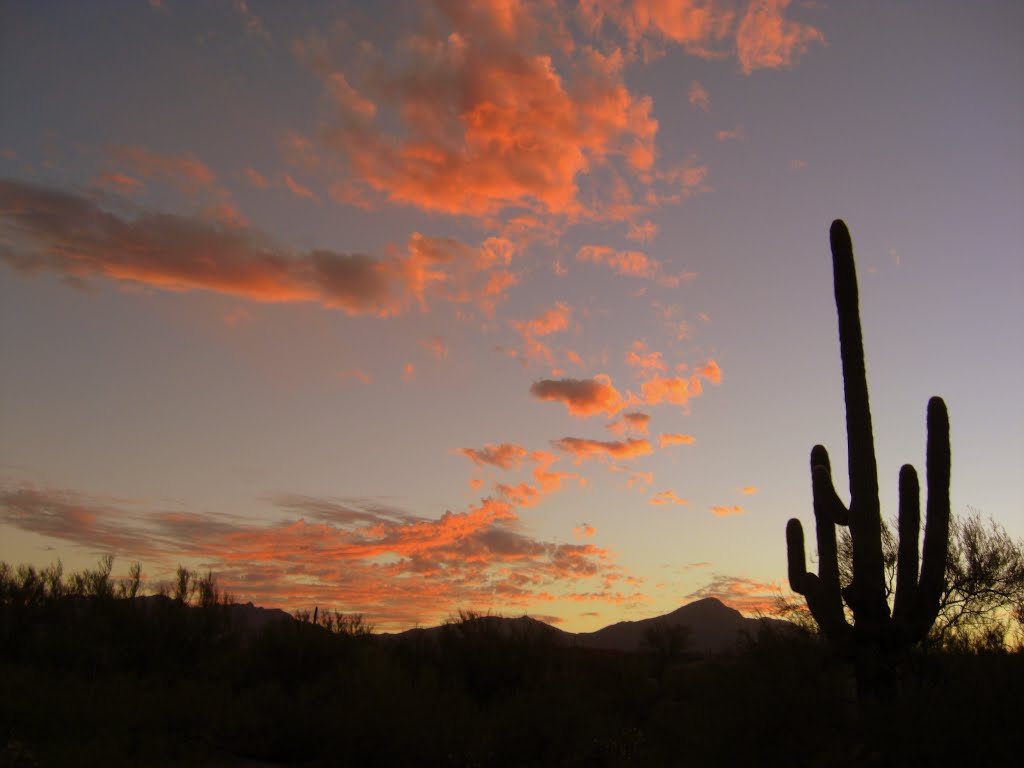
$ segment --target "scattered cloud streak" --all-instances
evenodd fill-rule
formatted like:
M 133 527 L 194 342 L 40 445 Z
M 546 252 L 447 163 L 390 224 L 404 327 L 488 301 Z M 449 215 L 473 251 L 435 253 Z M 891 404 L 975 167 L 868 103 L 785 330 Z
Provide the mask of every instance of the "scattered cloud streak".
M 223 515 L 139 510 L 126 505 L 73 493 L 7 484 L 0 489 L 0 522 L 96 551 L 160 562 L 169 572 L 179 560 L 194 561 L 213 571 L 222 585 L 238 597 L 285 608 L 328 606 L 363 614 L 386 629 L 437 621 L 445 612 L 461 606 L 527 607 L 559 599 L 618 602 L 626 597 L 617 587 L 627 581 L 608 550 L 589 544 L 552 543 L 528 536 L 509 502 L 486 498 L 464 512 L 447 512 L 435 520 L 367 500 L 336 500 L 297 495 L 279 496 L 272 501 L 282 515 L 275 521 L 259 523 Z
M 511 245 L 498 238 L 488 238 L 477 249 L 450 239 L 433 239 L 414 233 L 404 252 L 385 259 L 322 249 L 294 252 L 275 245 L 264 233 L 243 226 L 228 226 L 203 218 L 143 211 L 131 220 L 107 210 L 86 196 L 10 179 L 0 181 L 0 258 L 23 273 L 53 271 L 80 280 L 100 277 L 174 291 L 205 290 L 262 302 L 312 302 L 353 315 L 393 316 L 413 305 L 425 310 L 432 298 L 457 304 L 474 303 L 491 312 L 516 279 L 506 279 L 502 266 L 511 260 Z M 202 169 L 185 164 L 189 174 L 205 179 Z

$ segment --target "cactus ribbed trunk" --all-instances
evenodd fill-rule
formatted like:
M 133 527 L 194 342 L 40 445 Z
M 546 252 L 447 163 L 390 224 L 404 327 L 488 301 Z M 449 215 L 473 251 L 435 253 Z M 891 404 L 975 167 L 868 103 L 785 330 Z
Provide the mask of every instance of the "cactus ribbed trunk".
M 846 408 L 850 501 L 847 507 L 834 490 L 828 453 L 820 444 L 811 451 L 812 487 L 819 563 L 817 575 L 807 572 L 802 525 L 795 517 L 786 526 L 790 588 L 805 596 L 810 612 L 830 642 L 853 659 L 861 693 L 884 695 L 895 688 L 894 667 L 909 648 L 926 636 L 938 613 L 948 547 L 950 508 L 949 491 L 950 469 L 949 424 L 944 402 L 936 396 L 928 402 L 927 477 L 928 498 L 923 553 L 919 570 L 918 541 L 920 526 L 919 484 L 916 471 L 908 464 L 900 469 L 897 581 L 892 614 L 887 600 L 882 545 L 878 481 L 859 312 L 857 283 L 851 238 L 844 222 L 834 221 L 830 233 Z M 835 525 L 849 525 L 853 548 L 853 579 L 845 588 L 840 585 Z M 853 623 L 848 623 L 844 602 L 852 614 Z

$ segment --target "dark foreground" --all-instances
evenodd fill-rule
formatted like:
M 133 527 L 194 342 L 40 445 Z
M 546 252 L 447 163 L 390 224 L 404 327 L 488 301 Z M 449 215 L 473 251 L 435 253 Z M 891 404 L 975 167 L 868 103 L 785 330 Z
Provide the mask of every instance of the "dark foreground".
M 256 766 L 261 765 L 352 766 L 720 766 L 743 765 L 825 766 L 1020 765 L 1024 654 L 987 651 L 918 655 L 909 664 L 899 699 L 890 703 L 856 706 L 846 669 L 809 635 L 764 630 L 727 656 L 696 660 L 675 637 L 655 638 L 646 652 L 626 654 L 560 646 L 546 633 L 526 628 L 510 631 L 471 618 L 452 623 L 434 636 L 389 643 L 348 621 L 329 628 L 291 620 L 272 621 L 259 629 L 238 627 L 222 603 L 195 608 L 169 598 L 141 600 L 75 597 L 34 603 L 5 602 L 0 621 L 0 766 Z

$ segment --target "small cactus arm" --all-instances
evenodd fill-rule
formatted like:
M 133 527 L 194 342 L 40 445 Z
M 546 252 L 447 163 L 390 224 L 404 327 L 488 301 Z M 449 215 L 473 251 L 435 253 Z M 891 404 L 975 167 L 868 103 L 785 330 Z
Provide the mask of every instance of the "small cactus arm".
M 899 474 L 898 555 L 894 601 L 891 615 L 886 593 L 877 471 L 867 386 L 852 243 L 845 222 L 835 220 L 830 232 L 846 409 L 851 504 L 845 505 L 834 489 L 828 452 L 818 444 L 811 451 L 811 473 L 818 556 L 818 574 L 806 570 L 803 527 L 797 518 L 787 523 L 788 577 L 792 590 L 805 596 L 809 610 L 829 642 L 846 649 L 850 643 L 903 650 L 924 639 L 938 614 L 944 582 L 950 521 L 950 451 L 948 414 L 942 398 L 932 397 L 927 406 L 927 504 L 924 543 L 919 570 L 918 543 L 920 524 L 919 482 L 916 471 L 909 464 L 902 467 Z M 849 525 L 852 540 L 853 580 L 846 587 L 840 585 L 836 525 Z M 848 622 L 843 601 L 852 611 L 853 625 Z

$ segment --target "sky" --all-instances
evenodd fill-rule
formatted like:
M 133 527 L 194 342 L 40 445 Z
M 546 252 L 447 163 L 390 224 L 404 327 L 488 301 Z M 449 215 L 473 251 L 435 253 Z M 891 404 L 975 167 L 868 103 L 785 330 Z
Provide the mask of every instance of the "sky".
M 894 517 L 898 468 L 907 461 L 924 470 L 926 400 L 943 395 L 951 417 L 953 513 L 975 510 L 1024 537 L 1022 359 L 1024 261 L 1019 230 L 1024 201 L 1024 6 L 1019 2 L 683 0 L 289 2 L 152 0 L 88 2 L 0 2 L 0 560 L 79 569 L 113 553 L 117 575 L 137 560 L 151 589 L 182 565 L 211 572 L 236 599 L 289 609 L 338 608 L 388 631 L 435 624 L 459 609 L 534 616 L 575 632 L 656 615 L 709 595 L 754 616 L 787 591 L 784 525 L 791 516 L 813 527 L 808 456 L 816 442 L 830 449 L 839 493 L 846 496 L 845 418 L 827 230 L 835 217 L 849 223 L 855 250 L 884 517 Z

